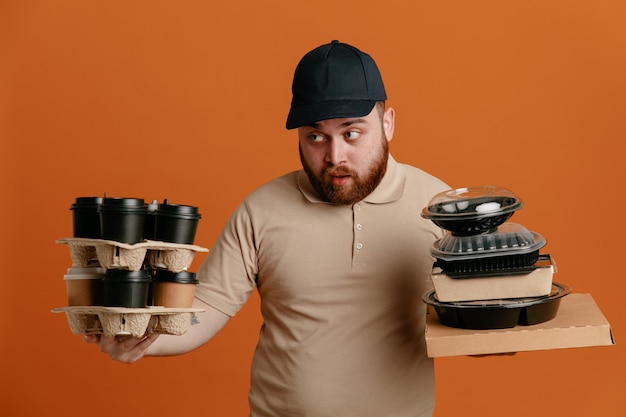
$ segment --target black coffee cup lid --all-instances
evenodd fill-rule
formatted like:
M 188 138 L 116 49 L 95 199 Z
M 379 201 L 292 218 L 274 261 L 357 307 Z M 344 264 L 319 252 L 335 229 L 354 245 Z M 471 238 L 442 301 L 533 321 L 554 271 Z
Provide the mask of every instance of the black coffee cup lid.
M 89 208 L 96 207 L 103 202 L 101 197 L 77 197 L 72 205 L 70 209 L 81 208 Z
M 145 204 L 143 199 L 138 198 L 112 197 L 111 198 L 105 197 L 102 202 L 98 207 L 98 211 L 103 212 L 135 213 L 139 214 L 143 213 L 145 214 L 147 210 L 146 204 Z
M 107 269 L 105 273 L 105 280 L 116 281 L 149 281 L 151 278 L 149 273 L 146 269 L 141 269 L 137 271 L 133 271 L 121 269 Z
M 142 208 L 145 204 L 144 199 L 140 198 L 115 197 L 105 197 L 102 201 L 101 205 L 107 206 L 125 208 Z
M 198 207 L 186 205 L 171 204 L 165 199 L 164 203 L 160 203 L 156 211 L 156 214 L 194 218 L 200 219 L 201 215 L 198 211 Z
M 154 275 L 154 282 L 172 282 L 190 284 L 196 284 L 199 282 L 196 278 L 196 274 L 191 272 L 184 271 L 180 272 L 175 272 L 164 270 L 157 270 Z

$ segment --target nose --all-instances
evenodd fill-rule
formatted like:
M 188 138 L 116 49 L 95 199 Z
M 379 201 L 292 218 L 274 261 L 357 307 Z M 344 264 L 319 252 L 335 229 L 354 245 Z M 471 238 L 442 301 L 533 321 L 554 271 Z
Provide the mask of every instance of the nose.
M 346 158 L 347 144 L 343 140 L 336 138 L 332 138 L 328 143 L 326 153 L 325 162 L 326 162 L 333 166 L 336 166 L 346 162 Z

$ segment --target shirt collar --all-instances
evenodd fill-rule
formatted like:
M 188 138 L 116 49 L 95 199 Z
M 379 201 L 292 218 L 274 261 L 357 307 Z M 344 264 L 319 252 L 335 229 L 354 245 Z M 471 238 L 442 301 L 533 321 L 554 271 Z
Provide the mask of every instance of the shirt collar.
M 389 155 L 387 167 L 385 174 L 380 183 L 373 192 L 363 199 L 364 202 L 376 204 L 380 204 L 387 203 L 398 200 L 403 195 L 406 178 L 406 173 L 403 167 L 394 160 L 393 156 Z M 331 204 L 321 200 L 311 183 L 303 169 L 298 174 L 298 187 L 305 198 L 312 203 L 324 203 Z

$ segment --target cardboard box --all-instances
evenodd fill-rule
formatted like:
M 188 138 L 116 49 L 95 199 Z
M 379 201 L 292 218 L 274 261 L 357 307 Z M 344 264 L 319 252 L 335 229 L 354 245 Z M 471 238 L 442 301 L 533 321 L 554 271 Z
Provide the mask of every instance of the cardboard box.
M 596 304 L 590 294 L 570 294 L 562 298 L 559 310 L 555 318 L 546 322 L 530 326 L 517 326 L 513 328 L 492 330 L 472 330 L 453 328 L 440 324 L 434 310 L 429 306 L 428 311 L 425 334 L 428 357 L 439 357 L 488 354 L 527 351 L 614 345 L 613 338 L 610 325 Z
M 545 255 L 535 264 L 536 270 L 523 274 L 476 277 L 468 277 L 458 278 L 450 276 L 437 267 L 433 268 L 431 279 L 439 302 L 455 302 L 466 301 L 532 297 L 536 297 L 549 295 L 551 291 L 553 274 L 556 270 L 555 265 L 549 255 Z

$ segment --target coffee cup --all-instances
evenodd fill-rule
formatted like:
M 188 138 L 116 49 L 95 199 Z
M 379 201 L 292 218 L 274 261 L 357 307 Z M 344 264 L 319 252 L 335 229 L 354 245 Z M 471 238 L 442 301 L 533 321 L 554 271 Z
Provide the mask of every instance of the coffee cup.
M 185 244 L 193 244 L 199 221 L 201 217 L 197 207 L 185 205 L 170 204 L 167 200 L 164 200 L 155 211 L 155 240 L 174 243 Z
M 140 242 L 144 239 L 144 232 L 145 218 L 147 209 L 143 199 L 132 198 L 104 197 L 98 208 L 101 228 L 101 233 L 102 239 L 115 241 L 130 244 L 134 244 Z
M 102 198 L 98 197 L 77 197 L 71 206 L 73 225 L 73 237 L 98 239 L 101 237 L 100 220 L 98 208 L 102 201 Z
M 184 271 L 182 272 L 173 272 L 165 270 L 155 270 L 153 278 L 153 305 L 171 308 L 188 308 L 192 307 L 195 292 L 198 281 L 194 273 Z
M 69 306 L 95 306 L 102 305 L 104 300 L 104 284 L 103 280 L 105 275 L 105 269 L 100 267 L 88 267 L 78 268 L 67 268 L 67 272 L 64 276 L 66 287 L 67 298 Z
M 144 269 L 137 271 L 132 271 L 120 269 L 107 269 L 105 274 L 104 283 L 105 297 L 104 302 L 105 306 L 116 307 L 142 308 L 148 306 L 148 297 L 151 280 L 150 274 Z

